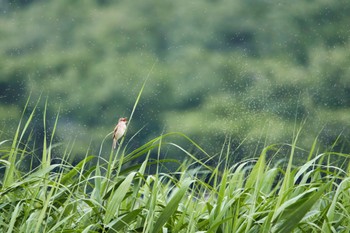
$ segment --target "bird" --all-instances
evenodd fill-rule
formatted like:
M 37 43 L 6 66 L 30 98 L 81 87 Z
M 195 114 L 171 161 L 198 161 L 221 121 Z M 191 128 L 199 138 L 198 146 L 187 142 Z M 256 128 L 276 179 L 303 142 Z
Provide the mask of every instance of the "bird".
M 119 118 L 118 124 L 115 126 L 113 134 L 113 149 L 116 149 L 116 147 L 118 143 L 118 141 L 125 133 L 127 125 L 126 125 L 128 121 L 127 118 L 123 117 L 124 118 Z

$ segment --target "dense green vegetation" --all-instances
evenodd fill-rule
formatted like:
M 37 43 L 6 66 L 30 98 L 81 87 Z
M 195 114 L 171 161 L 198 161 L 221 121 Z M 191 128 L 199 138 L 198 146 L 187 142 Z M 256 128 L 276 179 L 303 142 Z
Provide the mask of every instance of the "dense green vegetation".
M 31 92 L 33 96 L 43 95 L 49 98 L 48 114 L 52 116 L 59 112 L 57 138 L 75 142 L 73 157 L 85 155 L 87 143 L 91 141 L 91 147 L 97 151 L 99 143 L 113 128 L 119 116 L 129 116 L 131 107 L 145 77 L 151 76 L 129 131 L 131 136 L 144 126 L 143 130 L 137 135 L 137 147 L 165 131 L 180 131 L 191 137 L 211 154 L 217 153 L 227 136 L 231 136 L 233 148 L 245 141 L 236 157 L 237 162 L 244 156 L 253 156 L 256 148 L 260 150 L 266 145 L 277 142 L 291 142 L 293 129 L 306 120 L 300 139 L 300 145 L 308 149 L 317 135 L 325 150 L 341 135 L 334 148 L 348 152 L 350 112 L 350 74 L 349 43 L 350 2 L 346 0 L 333 2 L 321 0 L 273 1 L 244 0 L 230 1 L 129 1 L 87 0 L 83 3 L 68 1 L 7 1 L 0 2 L 0 106 L 1 132 L 10 138 L 18 121 L 22 107 Z M 36 128 L 38 141 L 42 141 L 42 128 Z M 48 134 L 55 119 L 48 119 Z
M 218 232 L 349 232 L 349 199 L 350 54 L 350 0 L 280 1 L 239 0 L 231 1 L 210 0 L 198 1 L 123 1 L 95 0 L 77 1 L 3 0 L 0 4 L 0 232 Z M 127 133 L 117 150 L 111 150 L 111 131 L 121 116 L 129 117 L 130 122 Z
M 35 148 L 28 147 L 30 141 L 34 140 L 31 133 L 25 138 L 38 116 L 35 107 L 27 121 L 22 117 L 13 139 L 0 141 L 0 169 L 6 171 L 0 181 L 0 232 L 154 232 L 220 232 L 224 233 L 241 232 L 349 232 L 349 199 L 349 169 L 348 164 L 349 154 L 330 152 L 318 153 L 316 143 L 312 146 L 303 166 L 293 166 L 294 157 L 300 149 L 297 144 L 300 131 L 296 132 L 292 145 L 269 145 L 251 159 L 244 160 L 230 165 L 233 154 L 229 139 L 223 146 L 220 154 L 215 157 L 208 154 L 200 147 L 184 135 L 177 133 L 168 133 L 153 139 L 136 149 L 131 149 L 123 139 L 117 150 L 101 150 L 98 156 L 90 155 L 89 150 L 83 159 L 74 166 L 66 161 L 72 155 L 71 145 L 54 144 L 54 135 L 48 136 L 45 130 L 48 116 L 44 110 L 43 124 L 44 134 L 42 154 L 38 154 Z M 178 154 L 186 157 L 187 163 L 169 159 L 163 160 L 159 158 L 170 147 L 176 148 Z M 195 148 L 192 153 L 172 142 L 173 136 L 181 136 Z M 60 161 L 53 160 L 53 149 L 58 146 L 66 147 Z M 41 163 L 30 171 L 25 171 L 21 165 L 33 164 L 36 156 L 40 159 Z M 275 161 L 281 155 L 288 159 L 285 166 L 276 165 Z M 341 158 L 344 162 L 341 167 L 333 163 L 334 157 Z M 168 162 L 177 166 L 175 171 L 165 170 Z M 216 167 L 208 166 L 210 159 L 220 161 Z M 150 157 L 153 152 L 159 157 L 153 161 Z M 198 153 L 206 159 L 198 159 Z

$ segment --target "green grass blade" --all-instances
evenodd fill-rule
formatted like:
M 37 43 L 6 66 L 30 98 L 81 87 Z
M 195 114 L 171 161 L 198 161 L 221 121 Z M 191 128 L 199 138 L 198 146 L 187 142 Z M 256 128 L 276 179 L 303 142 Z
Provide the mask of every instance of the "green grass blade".
M 129 225 L 136 220 L 138 216 L 142 210 L 142 208 L 140 208 L 132 211 L 118 218 L 107 225 L 107 227 L 110 229 L 106 232 L 109 233 L 120 232 L 124 227 Z
M 8 233 L 12 233 L 14 231 L 14 227 L 19 214 L 20 214 L 22 204 L 20 201 L 16 206 L 13 212 L 12 211 L 11 219 L 9 225 L 7 233 L 8 231 Z
M 109 224 L 110 222 L 116 214 L 120 205 L 126 194 L 128 192 L 136 172 L 133 172 L 128 175 L 120 185 L 114 192 L 114 193 L 107 203 L 107 207 L 104 222 L 105 225 Z
M 40 97 L 38 100 L 24 126 L 20 135 L 20 131 L 21 127 L 23 118 L 26 111 L 28 107 L 30 101 L 30 97 L 29 96 L 26 103 L 24 108 L 15 134 L 14 137 L 8 159 L 8 161 L 10 164 L 10 166 L 6 167 L 3 184 L 4 187 L 11 185 L 14 181 L 15 174 L 16 170 L 15 166 L 17 158 L 17 154 L 18 148 L 27 129 L 29 125 L 32 120 L 38 104 L 40 99 Z
M 282 218 L 284 219 L 279 218 L 277 222 L 282 222 L 282 224 L 278 224 L 276 229 L 272 231 L 278 233 L 292 232 L 293 229 L 296 228 L 302 219 L 308 212 L 312 207 L 320 198 L 324 193 L 325 190 L 329 187 L 330 183 L 329 183 L 320 187 L 318 191 L 307 197 L 302 199 L 292 206 L 292 208 L 286 208 L 287 213 L 285 212 L 281 214 L 286 216 Z
M 94 158 L 96 158 L 93 156 L 89 156 L 87 157 L 81 161 L 67 173 L 62 176 L 60 183 L 63 184 L 67 184 L 67 182 L 73 178 L 80 170 L 81 172 L 82 167 L 88 162 Z
M 254 188 L 257 190 L 259 189 L 261 184 L 261 180 L 263 179 L 263 174 L 265 169 L 266 163 L 266 153 L 269 149 L 273 148 L 273 145 L 270 146 L 265 148 L 264 149 L 255 165 L 250 173 L 246 183 L 245 188 L 250 189 L 250 188 Z
M 336 219 L 334 219 L 337 214 L 337 209 L 336 211 L 337 205 L 339 205 L 340 204 L 339 197 L 342 193 L 346 193 L 348 191 L 350 183 L 350 178 L 345 178 L 339 185 L 334 195 L 333 199 L 329 208 L 327 211 L 327 219 L 324 220 L 322 227 L 322 231 L 325 232 L 329 229 L 329 222 L 332 222 Z
M 181 200 L 185 194 L 188 188 L 193 181 L 194 180 L 189 179 L 185 179 L 187 180 L 184 180 L 180 188 L 165 207 L 156 222 L 152 231 L 154 233 L 158 233 L 166 222 L 168 221 L 172 214 L 176 211 L 179 204 Z

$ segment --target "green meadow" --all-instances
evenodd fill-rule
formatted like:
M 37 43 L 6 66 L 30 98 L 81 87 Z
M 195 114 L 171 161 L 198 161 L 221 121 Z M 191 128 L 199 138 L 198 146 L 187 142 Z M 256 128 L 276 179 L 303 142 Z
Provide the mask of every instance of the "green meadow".
M 37 154 L 32 133 L 33 122 L 37 115 L 35 106 L 27 118 L 22 117 L 12 138 L 4 139 L 0 142 L 1 167 L 2 175 L 0 183 L 0 232 L 178 232 L 339 232 L 349 232 L 350 207 L 349 155 L 332 151 L 318 151 L 317 137 L 310 150 L 306 151 L 298 146 L 298 137 L 303 127 L 297 128 L 291 144 L 272 144 L 257 152 L 253 158 L 240 161 L 232 164 L 232 158 L 235 154 L 228 138 L 214 157 L 207 153 L 199 145 L 182 133 L 175 132 L 165 133 L 136 148 L 130 148 L 129 143 L 134 137 L 127 134 L 122 140 L 117 150 L 104 150 L 102 144 L 111 144 L 111 133 L 101 143 L 100 154 L 91 154 L 87 148 L 85 158 L 73 165 L 68 162 L 74 145 L 54 144 L 56 123 L 49 136 L 44 130 L 42 154 Z M 161 156 L 168 147 L 174 147 L 183 160 L 167 159 Z M 192 145 L 191 152 L 181 145 L 172 142 L 174 137 L 180 137 Z M 294 156 L 301 150 L 305 155 L 303 165 L 294 166 Z M 58 161 L 53 159 L 53 151 L 55 147 L 65 147 Z M 141 89 L 130 118 L 130 125 L 142 91 Z M 46 101 L 42 125 L 46 131 Z M 273 159 L 282 156 L 286 159 L 284 163 Z M 176 169 L 166 169 L 170 164 L 175 164 Z M 217 160 L 216 166 L 208 165 L 212 160 Z M 157 158 L 151 158 L 150 154 L 157 155 Z M 27 110 L 27 105 L 22 116 Z

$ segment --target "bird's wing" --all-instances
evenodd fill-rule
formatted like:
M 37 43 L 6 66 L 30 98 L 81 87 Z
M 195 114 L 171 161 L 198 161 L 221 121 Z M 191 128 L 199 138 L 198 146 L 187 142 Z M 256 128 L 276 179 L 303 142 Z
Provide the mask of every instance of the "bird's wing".
M 118 129 L 118 123 L 114 129 L 113 136 L 113 140 L 116 136 L 116 133 Z

